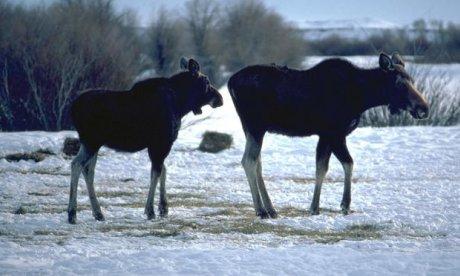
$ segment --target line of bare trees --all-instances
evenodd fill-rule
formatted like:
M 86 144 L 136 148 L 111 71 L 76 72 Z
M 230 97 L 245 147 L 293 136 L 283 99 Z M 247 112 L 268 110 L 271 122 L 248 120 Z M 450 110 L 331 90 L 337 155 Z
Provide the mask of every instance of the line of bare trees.
M 0 1 L 0 124 L 2 130 L 17 130 L 30 129 L 59 130 L 70 127 L 69 112 L 69 104 L 77 91 L 90 87 L 125 87 L 129 85 L 133 76 L 138 72 L 140 48 L 135 45 L 137 41 L 133 26 L 126 24 L 128 14 L 115 14 L 111 2 L 83 0 L 79 1 L 65 0 L 47 7 L 24 8 L 19 6 L 14 6 L 5 1 Z
M 0 0 L 0 130 L 58 130 L 72 128 L 69 116 L 69 105 L 79 91 L 92 87 L 119 89 L 129 88 L 136 77 L 144 70 L 153 69 L 158 76 L 167 76 L 177 71 L 179 56 L 193 56 L 200 60 L 204 71 L 216 85 L 222 85 L 229 73 L 251 63 L 274 62 L 285 65 L 298 66 L 304 57 L 303 41 L 300 34 L 273 11 L 257 0 L 242 0 L 227 6 L 220 6 L 216 0 L 188 0 L 180 13 L 161 9 L 152 14 L 151 24 L 146 28 L 139 28 L 134 15 L 127 11 L 117 13 L 111 0 L 61 0 L 47 6 L 22 7 L 5 0 Z
M 184 12 L 178 16 L 169 11 L 161 8 L 156 14 L 156 18 L 148 28 L 147 34 L 148 40 L 147 46 L 149 54 L 158 72 L 167 74 L 176 70 L 177 58 L 184 54 L 191 54 L 200 60 L 204 71 L 210 78 L 212 82 L 222 86 L 229 72 L 233 72 L 249 64 L 264 63 L 275 63 L 299 67 L 305 55 L 305 42 L 300 32 L 288 23 L 276 12 L 266 7 L 262 1 L 252 0 L 241 0 L 229 5 L 221 6 L 217 1 L 209 0 L 190 0 L 186 2 Z

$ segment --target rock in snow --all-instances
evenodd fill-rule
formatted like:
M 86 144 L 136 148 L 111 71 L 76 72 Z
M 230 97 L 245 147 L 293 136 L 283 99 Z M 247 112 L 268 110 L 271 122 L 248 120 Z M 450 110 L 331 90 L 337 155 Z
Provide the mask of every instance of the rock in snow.
M 198 149 L 203 152 L 216 153 L 220 152 L 231 147 L 233 140 L 232 136 L 228 134 L 212 131 L 207 131 L 203 134 L 203 138 L 200 144 Z
M 67 137 L 64 141 L 62 152 L 67 155 L 69 156 L 73 156 L 77 154 L 78 152 L 80 147 L 80 143 L 78 138 Z

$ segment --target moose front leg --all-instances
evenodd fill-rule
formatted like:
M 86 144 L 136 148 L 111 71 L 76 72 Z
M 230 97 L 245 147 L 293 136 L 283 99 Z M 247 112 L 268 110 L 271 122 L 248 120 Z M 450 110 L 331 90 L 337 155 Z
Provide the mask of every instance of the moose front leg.
M 345 176 L 344 183 L 344 189 L 343 196 L 341 204 L 342 213 L 346 215 L 349 213 L 350 206 L 351 200 L 351 182 L 353 166 L 353 160 L 348 150 L 346 143 L 346 139 L 344 138 L 332 144 L 332 150 L 334 154 L 341 163 L 343 167 Z
M 165 185 L 166 179 L 166 167 L 163 165 L 160 177 L 160 198 L 158 207 L 159 209 L 160 217 L 166 217 L 168 213 L 168 206 L 167 202 Z
M 329 160 L 331 155 L 331 148 L 328 141 L 325 139 L 320 137 L 317 145 L 316 154 L 316 178 L 315 185 L 314 194 L 312 202 L 310 209 L 310 214 L 315 215 L 319 215 L 319 204 L 322 185 L 323 181 L 328 169 Z
M 154 204 L 154 198 L 157 184 L 161 173 L 161 169 L 157 168 L 158 167 L 153 164 L 152 163 L 151 173 L 150 186 L 149 190 L 146 204 L 145 209 L 145 213 L 147 216 L 147 220 L 155 219 Z
M 250 188 L 253 200 L 254 207 L 257 215 L 261 218 L 268 218 L 269 214 L 262 204 L 261 197 L 259 192 L 257 174 L 257 165 L 258 159 L 260 155 L 261 150 L 262 136 L 258 135 L 256 139 L 254 136 L 247 132 L 246 137 L 246 143 L 245 150 L 242 161 L 242 165 L 246 174 Z
M 257 182 L 261 197 L 264 207 L 268 213 L 271 218 L 277 218 L 277 213 L 274 208 L 267 191 L 265 187 L 265 185 L 264 181 L 262 177 L 262 173 L 261 160 L 260 155 L 257 160 Z

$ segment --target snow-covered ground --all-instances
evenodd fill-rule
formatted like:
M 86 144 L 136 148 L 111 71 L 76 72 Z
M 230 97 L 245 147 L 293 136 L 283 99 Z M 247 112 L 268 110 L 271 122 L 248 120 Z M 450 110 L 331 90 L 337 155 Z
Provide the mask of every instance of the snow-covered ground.
M 340 213 L 343 173 L 340 165 L 333 157 L 322 193 L 320 216 L 310 216 L 307 211 L 312 199 L 314 183 L 314 157 L 317 137 L 293 138 L 267 134 L 262 154 L 264 178 L 273 202 L 280 215 L 278 219 L 261 220 L 255 217 L 248 185 L 240 164 L 244 146 L 244 139 L 239 122 L 226 90 L 222 89 L 225 105 L 215 111 L 205 107 L 203 116 L 211 115 L 209 119 L 183 129 L 166 162 L 168 168 L 167 189 L 170 205 L 169 218 L 147 221 L 142 213 L 148 188 L 150 163 L 145 151 L 133 154 L 118 153 L 105 148 L 100 151 L 95 177 L 96 189 L 106 218 L 105 222 L 97 222 L 92 218 L 84 180 L 80 180 L 78 196 L 79 210 L 76 226 L 67 224 L 65 211 L 68 199 L 70 160 L 60 153 L 64 137 L 77 135 L 73 132 L 48 133 L 44 132 L 0 133 L 0 157 L 13 153 L 48 149 L 58 154 L 37 163 L 31 161 L 9 162 L 0 158 L 0 274 L 32 273 L 97 274 L 121 273 L 170 274 L 350 274 L 354 275 L 409 274 L 432 274 L 455 275 L 460 271 L 460 127 L 360 128 L 349 136 L 348 143 L 355 162 L 352 190 L 352 213 L 346 217 Z M 234 147 L 217 155 L 196 151 L 204 130 L 215 130 L 230 133 L 234 136 Z

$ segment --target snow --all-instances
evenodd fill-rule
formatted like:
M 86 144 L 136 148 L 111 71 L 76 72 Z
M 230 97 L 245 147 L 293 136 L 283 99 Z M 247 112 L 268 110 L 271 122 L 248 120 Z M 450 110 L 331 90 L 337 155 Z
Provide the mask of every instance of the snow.
M 399 29 L 403 27 L 390 21 L 372 18 L 359 18 L 357 19 L 347 19 L 325 20 L 313 20 L 315 21 L 307 20 L 302 22 L 298 22 L 298 27 L 302 29 L 320 30 L 341 29 Z
M 104 147 L 100 152 L 96 169 L 95 186 L 107 221 L 97 222 L 92 218 L 84 180 L 79 180 L 77 225 L 67 225 L 65 212 L 68 199 L 70 159 L 60 153 L 65 137 L 78 135 L 71 131 L 54 133 L 40 132 L 0 133 L 0 157 L 16 152 L 29 152 L 45 148 L 57 153 L 38 163 L 31 161 L 9 162 L 0 158 L 0 274 L 28 273 L 51 274 L 187 274 L 214 275 L 293 274 L 360 275 L 431 274 L 454 275 L 460 271 L 460 144 L 460 127 L 427 127 L 359 128 L 349 136 L 348 142 L 355 164 L 352 186 L 352 214 L 342 216 L 339 206 L 343 187 L 343 172 L 339 162 L 333 157 L 321 196 L 321 215 L 311 217 L 307 212 L 313 196 L 315 164 L 314 160 L 317 137 L 293 138 L 270 134 L 266 136 L 262 153 L 264 175 L 268 191 L 280 215 L 278 219 L 261 220 L 255 217 L 248 185 L 240 164 L 244 148 L 244 135 L 227 91 L 223 87 L 224 106 L 217 109 L 204 108 L 204 114 L 198 117 L 189 114 L 186 120 L 189 124 L 198 118 L 210 117 L 182 130 L 166 162 L 168 173 L 166 186 L 170 205 L 168 218 L 147 221 L 142 213 L 148 187 L 150 164 L 145 150 L 134 154 L 118 153 Z M 207 129 L 233 134 L 235 146 L 217 155 L 196 151 L 202 134 Z M 21 205 L 26 214 L 14 214 Z

